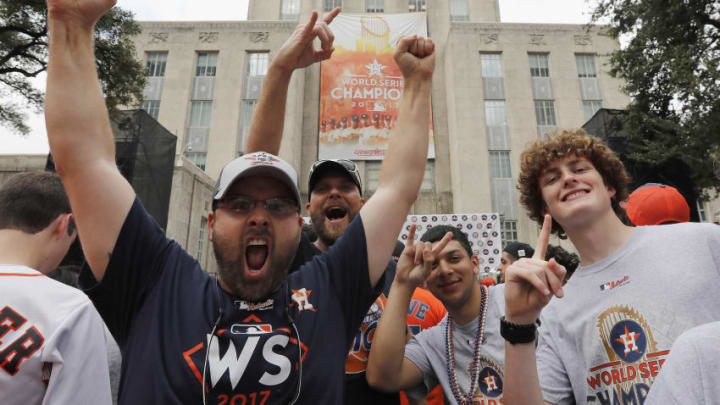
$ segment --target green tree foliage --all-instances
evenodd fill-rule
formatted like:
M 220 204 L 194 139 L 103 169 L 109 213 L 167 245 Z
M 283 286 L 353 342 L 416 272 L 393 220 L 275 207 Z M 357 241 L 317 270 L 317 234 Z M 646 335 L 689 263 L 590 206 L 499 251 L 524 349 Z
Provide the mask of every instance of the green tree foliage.
M 22 134 L 29 132 L 25 112 L 29 108 L 36 111 L 41 111 L 43 100 L 43 92 L 33 87 L 31 80 L 47 69 L 48 49 L 47 22 L 47 8 L 44 0 L 1 0 L 0 5 L 0 101 L 0 124 Z M 144 66 L 136 57 L 132 37 L 140 33 L 140 28 L 134 20 L 131 12 L 115 7 L 100 20 L 95 28 L 95 48 L 99 78 L 109 111 L 114 114 L 119 106 L 135 106 L 142 97 L 142 91 L 145 84 Z
M 611 54 L 611 74 L 626 81 L 625 90 L 633 99 L 625 127 L 629 134 L 628 157 L 644 165 L 661 167 L 667 161 L 680 160 L 689 167 L 696 191 L 712 188 L 719 189 L 720 156 L 720 4 L 717 0 L 599 0 L 593 15 L 593 21 L 609 21 L 609 34 L 616 38 L 629 39 L 629 44 Z

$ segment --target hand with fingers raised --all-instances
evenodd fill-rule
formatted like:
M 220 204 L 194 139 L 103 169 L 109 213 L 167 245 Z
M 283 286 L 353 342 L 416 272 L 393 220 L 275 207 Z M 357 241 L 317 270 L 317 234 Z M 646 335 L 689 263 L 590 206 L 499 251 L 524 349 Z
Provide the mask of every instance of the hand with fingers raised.
M 562 282 L 566 272 L 565 268 L 553 259 L 549 261 L 544 260 L 549 240 L 552 224 L 552 219 L 549 215 L 545 215 L 543 224 L 534 254 L 531 259 L 523 258 L 513 263 L 505 272 L 505 280 L 506 318 L 509 322 L 522 325 L 534 323 L 538 318 L 541 311 L 550 301 L 553 295 L 559 298 L 563 298 Z
M 413 223 L 410 229 L 407 242 L 398 262 L 395 279 L 396 282 L 410 287 L 415 288 L 422 285 L 430 275 L 435 267 L 436 262 L 439 254 L 449 242 L 452 238 L 452 233 L 449 232 L 433 247 L 431 242 L 414 242 L 416 227 Z
M 427 80 L 431 79 L 434 71 L 435 63 L 435 46 L 432 39 L 416 35 L 405 37 L 401 37 L 398 41 L 398 45 L 394 55 L 394 59 L 401 71 L 403 76 L 407 80 L 416 79 Z
M 313 12 L 308 23 L 299 25 L 279 50 L 273 60 L 273 64 L 291 72 L 296 69 L 306 67 L 313 64 L 330 58 L 334 50 L 333 44 L 334 36 L 330 29 L 329 25 L 340 12 L 340 8 L 335 8 L 318 21 L 319 17 L 317 12 Z M 316 49 L 313 42 L 316 37 L 320 40 L 321 49 Z

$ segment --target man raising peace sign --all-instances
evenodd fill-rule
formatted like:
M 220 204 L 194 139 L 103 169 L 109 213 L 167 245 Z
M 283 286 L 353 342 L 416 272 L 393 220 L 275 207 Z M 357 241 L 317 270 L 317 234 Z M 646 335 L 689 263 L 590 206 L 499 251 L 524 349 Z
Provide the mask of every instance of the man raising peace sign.
M 399 260 L 396 275 L 385 310 L 374 336 L 367 372 L 368 382 L 377 388 L 389 391 L 406 390 L 408 394 L 420 398 L 437 385 L 441 385 L 447 402 L 455 404 L 503 403 L 503 357 L 504 343 L 499 334 L 499 323 L 503 308 L 503 286 L 487 288 L 478 282 L 479 262 L 472 252 L 466 234 L 451 226 L 435 226 L 423 234 L 421 242 L 413 243 L 415 230 L 414 224 L 410 230 L 406 247 Z M 425 282 L 430 290 L 447 308 L 448 314 L 439 324 L 421 332 L 406 344 L 404 332 L 407 308 L 414 290 Z
M 620 201 L 626 199 L 629 179 L 619 158 L 599 140 L 578 131 L 564 131 L 535 142 L 522 153 L 519 181 L 522 202 L 531 217 L 543 225 L 534 257 L 514 262 L 506 271 L 506 319 L 501 322 L 501 330 L 507 341 L 505 352 L 505 405 L 562 404 L 642 404 L 673 342 L 683 331 L 696 325 L 720 319 L 720 272 L 720 227 L 708 224 L 682 224 L 631 228 L 620 221 Z M 569 237 L 579 252 L 581 265 L 566 285 L 562 286 L 565 269 L 553 260 L 543 261 L 550 233 Z M 542 324 L 536 356 L 535 323 L 542 309 Z

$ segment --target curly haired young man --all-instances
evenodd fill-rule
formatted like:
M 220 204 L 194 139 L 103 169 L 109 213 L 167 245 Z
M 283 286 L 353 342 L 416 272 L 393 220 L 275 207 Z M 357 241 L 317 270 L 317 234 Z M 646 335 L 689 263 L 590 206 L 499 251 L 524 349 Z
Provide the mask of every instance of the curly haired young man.
M 560 404 L 643 403 L 675 339 L 684 331 L 694 326 L 719 319 L 720 296 L 714 293 L 720 286 L 720 228 L 709 224 L 682 224 L 633 228 L 622 224 L 620 202 L 627 198 L 629 177 L 617 156 L 598 139 L 577 130 L 556 133 L 529 146 L 522 155 L 519 182 L 521 201 L 533 219 L 543 226 L 534 258 L 518 260 L 506 270 L 506 318 L 501 323 L 501 331 L 506 339 L 505 404 Z M 569 238 L 578 250 L 581 265 L 566 285 L 561 286 L 566 270 L 553 259 L 543 260 L 550 233 Z M 542 309 L 542 324 L 536 350 L 535 323 Z M 679 279 L 673 275 L 691 268 L 694 276 Z

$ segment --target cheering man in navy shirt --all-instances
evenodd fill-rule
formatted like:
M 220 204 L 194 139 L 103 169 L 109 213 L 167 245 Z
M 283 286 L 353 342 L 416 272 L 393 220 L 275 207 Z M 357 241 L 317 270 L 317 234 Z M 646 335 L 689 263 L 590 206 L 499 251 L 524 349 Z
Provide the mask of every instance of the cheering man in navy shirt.
M 176 243 L 168 238 L 147 213 L 116 166 L 112 134 L 97 77 L 92 38 L 94 23 L 114 4 L 114 0 L 49 0 L 50 57 L 46 101 L 46 121 L 51 149 L 76 217 L 80 238 L 92 272 L 84 274 L 88 292 L 123 350 L 123 373 L 120 390 L 120 404 L 160 403 L 341 404 L 343 371 L 346 353 L 389 260 L 394 243 L 421 184 L 428 147 L 431 80 L 435 62 L 434 45 L 429 39 L 411 37 L 400 40 L 395 58 L 406 80 L 398 119 L 376 191 L 332 248 L 288 276 L 288 270 L 299 240 L 302 223 L 296 173 L 288 164 L 272 154 L 259 152 L 237 158 L 223 168 L 214 193 L 213 210 L 208 219 L 209 231 L 220 269 L 217 279 L 202 271 L 198 263 Z M 330 56 L 325 21 L 316 25 L 317 16 L 314 12 L 310 22 L 294 32 L 292 37 L 307 44 L 296 56 L 310 63 Z M 315 37 L 321 38 L 322 48 L 317 50 L 310 44 Z

